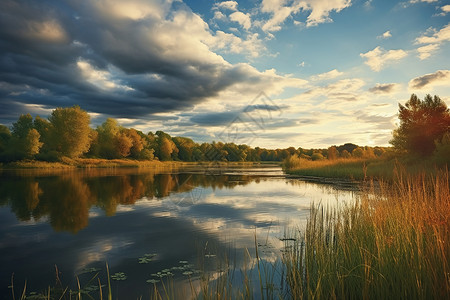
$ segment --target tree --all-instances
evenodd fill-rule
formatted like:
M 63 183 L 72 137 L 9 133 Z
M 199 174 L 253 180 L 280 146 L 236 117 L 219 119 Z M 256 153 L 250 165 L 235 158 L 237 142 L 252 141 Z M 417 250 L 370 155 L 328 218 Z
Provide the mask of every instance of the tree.
M 40 134 L 34 127 L 32 115 L 28 114 L 24 115 L 22 114 L 19 118 L 17 122 L 13 123 L 12 128 L 12 141 L 8 147 L 11 147 L 10 151 L 13 151 L 12 157 L 16 159 L 30 158 L 34 158 L 35 155 L 38 154 L 43 144 L 40 140 Z
M 351 156 L 350 152 L 346 151 L 348 150 L 343 150 L 341 154 L 339 155 L 343 158 L 346 159 L 351 158 Z
M 331 146 L 333 147 L 329 147 L 327 153 L 328 151 L 328 159 L 331 160 L 336 160 L 338 158 L 339 154 L 339 152 L 337 150 L 336 146 Z
M 2 152 L 6 150 L 8 146 L 8 144 L 11 138 L 11 133 L 8 127 L 5 126 L 0 124 L 0 152 Z
M 98 136 L 97 138 L 98 142 L 97 151 L 100 156 L 101 157 L 110 159 L 118 157 L 117 152 L 115 148 L 115 137 L 119 134 L 120 128 L 116 120 L 112 118 L 107 118 L 107 120 L 99 126 L 97 128 Z
M 48 152 L 49 150 L 49 144 L 51 128 L 52 127 L 51 123 L 47 120 L 42 118 L 38 115 L 34 118 L 33 124 L 33 128 L 37 130 L 40 135 L 40 140 L 43 144 L 41 150 L 40 148 L 41 153 L 44 152 Z
M 25 139 L 24 147 L 24 151 L 25 157 L 32 158 L 37 154 L 38 154 L 43 144 L 40 140 L 40 136 L 39 132 L 35 129 L 30 129 Z
M 115 148 L 116 152 L 119 157 L 126 157 L 130 155 L 130 151 L 133 145 L 133 142 L 131 138 L 127 135 L 125 130 L 123 130 L 117 135 L 116 135 L 114 140 Z
M 356 158 L 360 158 L 364 157 L 364 150 L 360 147 L 355 148 L 352 152 L 352 156 Z
M 171 156 L 174 151 L 177 150 L 178 150 L 176 146 L 172 140 L 167 138 L 168 137 L 163 136 L 160 140 L 159 145 L 160 143 L 159 153 L 160 157 L 160 160 L 165 161 L 171 160 Z
M 25 139 L 27 136 L 29 131 L 34 128 L 33 125 L 33 119 L 31 115 L 30 114 L 26 114 L 26 115 L 22 114 L 19 118 L 18 121 L 12 124 L 12 135 L 17 138 L 21 139 Z
M 63 155 L 73 158 L 79 157 L 81 154 L 85 153 L 89 150 L 91 141 L 90 138 L 90 126 L 89 128 L 90 118 L 87 112 L 83 110 L 78 106 L 74 106 L 69 108 L 58 108 L 54 110 L 49 118 L 49 120 L 52 126 L 51 131 L 51 137 L 50 142 L 52 150 L 56 151 Z
M 398 128 L 394 130 L 392 139 L 390 142 L 396 149 L 409 153 L 418 154 L 422 156 L 427 156 L 432 154 L 436 148 L 436 141 L 440 141 L 446 133 L 450 132 L 450 112 L 445 103 L 437 96 L 426 95 L 422 102 L 415 94 L 412 94 L 409 100 L 403 105 L 399 104 L 399 116 L 400 124 Z

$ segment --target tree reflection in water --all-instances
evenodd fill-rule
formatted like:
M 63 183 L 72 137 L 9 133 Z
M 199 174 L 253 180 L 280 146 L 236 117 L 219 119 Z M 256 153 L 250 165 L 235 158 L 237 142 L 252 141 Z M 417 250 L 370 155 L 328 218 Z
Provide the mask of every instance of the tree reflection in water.
M 148 200 L 157 201 L 168 196 L 173 193 L 189 192 L 197 187 L 219 189 L 243 185 L 258 179 L 258 177 L 243 175 L 230 175 L 210 176 L 203 174 L 180 173 L 176 174 L 159 173 L 154 170 L 116 169 L 95 169 L 91 170 L 62 171 L 58 174 L 50 171 L 38 170 L 4 171 L 0 174 L 0 206 L 9 205 L 19 220 L 24 221 L 37 220 L 48 218 L 49 222 L 55 231 L 64 231 L 75 233 L 89 225 L 89 210 L 94 206 L 102 209 L 107 216 L 114 216 L 119 205 L 132 205 L 144 197 Z

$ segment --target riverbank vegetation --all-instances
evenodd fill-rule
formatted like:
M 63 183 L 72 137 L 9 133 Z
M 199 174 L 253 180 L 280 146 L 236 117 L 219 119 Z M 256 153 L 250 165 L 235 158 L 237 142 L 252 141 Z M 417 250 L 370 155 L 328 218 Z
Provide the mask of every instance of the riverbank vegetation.
M 342 158 L 359 157 L 363 155 L 374 157 L 379 157 L 388 150 L 384 147 L 362 147 L 349 143 L 341 146 L 324 149 L 308 149 L 291 147 L 283 149 L 266 149 L 258 147 L 253 148 L 244 144 L 238 145 L 232 142 L 221 141 L 208 143 L 198 143 L 189 138 L 183 137 L 174 137 L 162 131 L 144 133 L 133 128 L 126 128 L 118 124 L 117 120 L 110 118 L 94 129 L 90 127 L 90 116 L 78 106 L 67 108 L 56 108 L 48 119 L 44 119 L 38 116 L 34 118 L 29 114 L 22 115 L 10 128 L 0 124 L 0 163 L 18 167 L 22 166 L 31 167 L 33 163 L 37 167 L 43 166 L 60 168 L 64 165 L 72 166 L 101 165 L 145 165 L 148 161 L 221 162 L 239 162 L 282 161 L 289 157 L 299 157 L 309 160 L 317 161 L 329 158 L 333 160 L 339 150 Z M 60 163 L 51 165 L 39 162 Z
M 400 126 L 393 132 L 393 136 L 390 142 L 394 148 L 384 149 L 365 147 L 357 147 L 349 151 L 340 147 L 332 147 L 328 148 L 326 160 L 322 159 L 314 161 L 306 157 L 295 155 L 286 158 L 282 164 L 288 173 L 305 176 L 313 176 L 364 180 L 371 178 L 394 180 L 394 170 L 399 165 L 403 166 L 409 174 L 418 174 L 422 172 L 433 173 L 438 169 L 446 169 L 450 161 L 450 113 L 445 103 L 437 96 L 432 97 L 428 95 L 421 101 L 414 93 L 404 106 L 399 104 L 399 114 Z
M 396 172 L 394 184 L 381 183 L 363 192 L 357 203 L 331 211 L 319 206 L 313 206 L 305 232 L 299 232 L 298 239 L 291 251 L 286 254 L 283 261 L 287 269 L 287 280 L 292 299 L 337 299 L 348 298 L 375 299 L 443 299 L 450 295 L 450 246 L 450 232 L 449 228 L 450 204 L 449 178 L 447 171 L 441 171 L 433 176 L 423 174 L 411 176 L 403 170 Z

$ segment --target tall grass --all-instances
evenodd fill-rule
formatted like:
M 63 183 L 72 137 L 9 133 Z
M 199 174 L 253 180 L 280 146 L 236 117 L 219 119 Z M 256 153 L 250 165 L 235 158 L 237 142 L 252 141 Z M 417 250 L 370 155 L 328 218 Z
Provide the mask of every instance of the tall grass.
M 349 299 L 353 298 L 374 299 L 446 299 L 450 294 L 450 229 L 449 224 L 450 208 L 449 171 L 441 171 L 434 176 L 419 175 L 409 176 L 402 172 L 396 172 L 394 183 L 384 184 L 364 192 L 355 204 L 340 209 L 328 210 L 321 207 L 313 207 L 306 230 L 300 237 L 294 248 L 284 256 L 291 296 L 295 299 L 314 298 Z
M 342 178 L 358 180 L 378 179 L 391 181 L 395 180 L 395 170 L 401 166 L 411 175 L 419 175 L 424 172 L 434 175 L 438 169 L 444 169 L 448 164 L 437 164 L 433 158 L 426 159 L 418 157 L 400 157 L 378 158 L 356 158 L 329 160 L 327 159 L 314 161 L 293 156 L 287 158 L 283 163 L 283 169 L 289 174 L 312 177 Z

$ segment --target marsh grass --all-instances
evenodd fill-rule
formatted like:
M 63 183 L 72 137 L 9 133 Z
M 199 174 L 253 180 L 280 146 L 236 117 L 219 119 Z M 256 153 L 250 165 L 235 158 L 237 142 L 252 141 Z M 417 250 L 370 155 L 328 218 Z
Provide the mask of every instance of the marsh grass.
M 450 232 L 449 227 L 450 205 L 449 179 L 448 171 L 439 171 L 434 177 L 425 174 L 410 176 L 403 171 L 396 171 L 394 183 L 381 183 L 379 187 L 366 190 L 355 204 L 338 209 L 329 210 L 313 205 L 305 233 L 300 233 L 298 243 L 283 257 L 287 270 L 287 280 L 291 297 L 295 299 L 310 299 L 314 298 L 339 299 L 446 299 L 450 293 L 450 271 L 449 267 L 450 249 Z
M 437 170 L 446 168 L 447 164 L 437 164 L 432 158 L 426 159 L 418 157 L 376 158 L 352 158 L 348 159 L 324 160 L 313 161 L 293 156 L 286 159 L 283 163 L 283 169 L 289 174 L 303 176 L 334 178 L 343 178 L 355 180 L 367 180 L 372 179 L 388 181 L 395 181 L 396 170 L 402 168 L 409 174 L 414 175 L 419 175 L 424 173 L 435 175 Z

